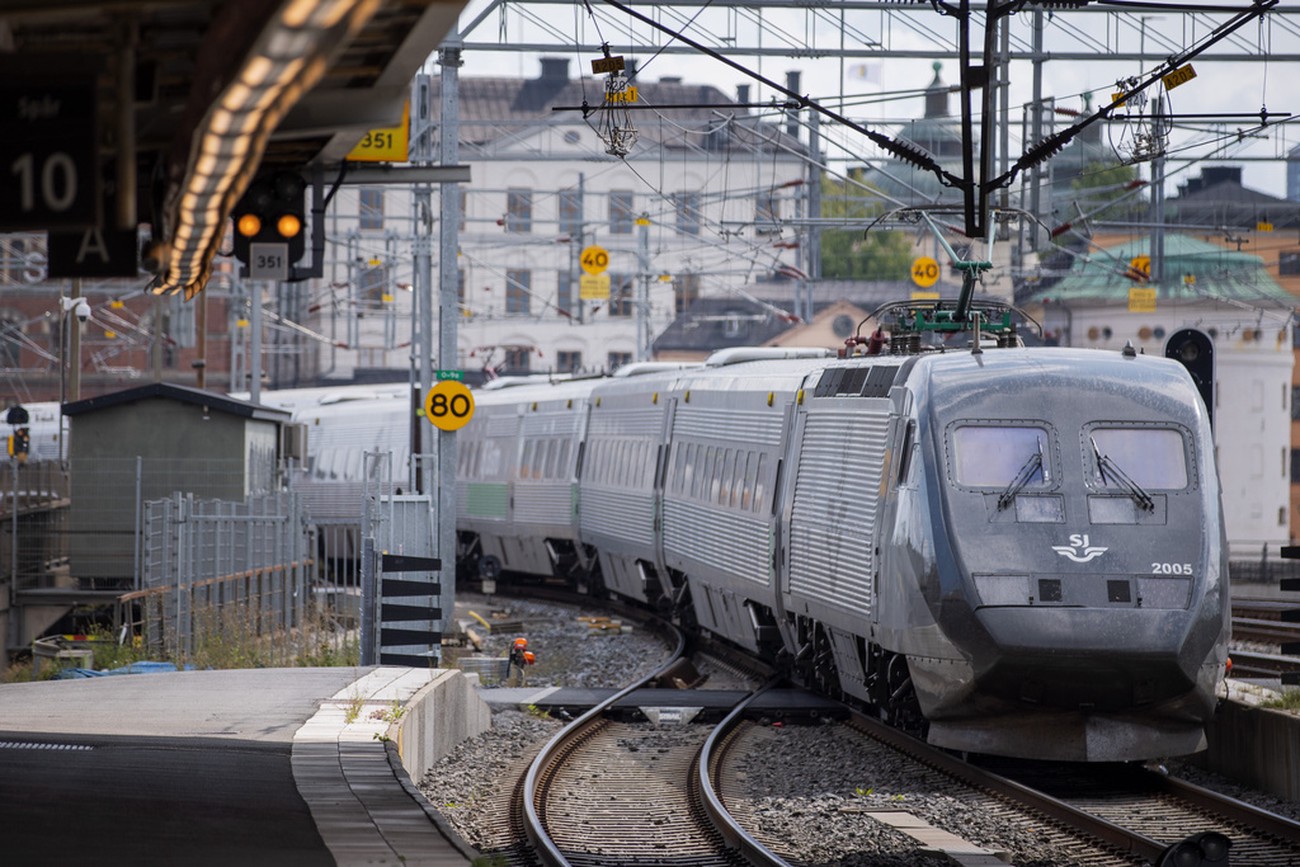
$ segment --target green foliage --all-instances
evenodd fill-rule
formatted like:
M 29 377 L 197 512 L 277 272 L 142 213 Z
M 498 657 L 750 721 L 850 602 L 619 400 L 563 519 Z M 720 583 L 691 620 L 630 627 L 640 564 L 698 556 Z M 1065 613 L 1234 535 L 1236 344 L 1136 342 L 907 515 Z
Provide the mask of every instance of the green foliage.
M 825 218 L 838 218 L 849 222 L 850 228 L 824 230 L 821 237 L 821 274 L 826 279 L 891 280 L 904 281 L 908 279 L 913 255 L 912 243 L 908 233 L 875 229 L 864 233 L 865 228 L 886 210 L 884 200 L 855 184 L 829 179 L 823 183 L 822 214 Z
M 1130 192 L 1127 186 L 1138 178 L 1137 170 L 1132 166 L 1095 162 L 1087 165 L 1071 183 L 1071 188 L 1079 208 L 1093 219 L 1123 219 L 1138 218 L 1144 215 L 1148 206 L 1145 196 Z
M 351 698 L 345 711 L 345 724 L 353 724 L 359 717 L 365 701 L 364 697 L 359 694 L 354 694 Z
M 390 723 L 394 723 L 400 720 L 407 710 L 398 700 L 394 699 L 387 708 L 379 709 L 372 713 L 372 718 Z
M 1260 707 L 1271 709 L 1288 710 L 1300 710 L 1300 690 L 1292 689 L 1281 693 L 1275 698 L 1270 699 L 1260 703 Z

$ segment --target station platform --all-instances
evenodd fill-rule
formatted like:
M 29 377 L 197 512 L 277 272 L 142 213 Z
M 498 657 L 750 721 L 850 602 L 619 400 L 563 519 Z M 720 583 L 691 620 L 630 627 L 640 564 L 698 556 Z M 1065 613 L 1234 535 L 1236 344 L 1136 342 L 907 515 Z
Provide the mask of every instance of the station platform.
M 447 750 L 466 733 L 448 725 L 450 719 L 482 710 L 476 725 L 490 725 L 487 708 L 474 697 L 475 690 L 459 672 L 399 667 L 187 671 L 0 685 L 0 801 L 5 819 L 0 845 L 5 864 L 72 863 L 87 858 L 104 865 L 329 865 L 420 865 L 434 867 L 469 864 L 478 854 L 452 831 L 415 788 L 406 766 L 425 767 L 437 758 L 422 741 L 445 737 Z

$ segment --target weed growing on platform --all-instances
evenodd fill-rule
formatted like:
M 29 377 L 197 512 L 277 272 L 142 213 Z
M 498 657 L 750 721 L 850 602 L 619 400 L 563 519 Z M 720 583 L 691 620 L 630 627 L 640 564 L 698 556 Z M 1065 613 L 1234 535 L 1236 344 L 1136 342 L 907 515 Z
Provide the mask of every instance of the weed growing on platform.
M 1300 689 L 1291 689 L 1281 693 L 1276 697 L 1260 703 L 1260 707 L 1271 709 L 1290 710 L 1300 710 Z
M 347 708 L 345 712 L 345 724 L 353 724 L 359 717 L 365 701 L 364 697 L 358 694 L 354 694 L 350 700 Z

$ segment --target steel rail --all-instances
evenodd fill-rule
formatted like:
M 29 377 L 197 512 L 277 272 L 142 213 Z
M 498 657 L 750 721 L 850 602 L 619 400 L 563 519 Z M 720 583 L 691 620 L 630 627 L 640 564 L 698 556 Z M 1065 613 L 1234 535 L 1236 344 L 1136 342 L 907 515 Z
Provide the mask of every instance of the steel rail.
M 993 795 L 1005 798 L 1088 835 L 1124 853 L 1129 853 L 1153 863 L 1158 861 L 1167 848 L 1166 844 L 1086 812 L 1063 801 L 997 774 L 977 767 L 860 713 L 855 713 L 853 723 L 872 737 L 928 766 Z
M 704 809 L 710 820 L 730 847 L 736 849 L 749 863 L 758 867 L 788 867 L 788 863 L 773 853 L 741 826 L 722 802 L 712 778 L 732 745 L 725 740 L 744 718 L 746 708 L 760 695 L 772 688 L 774 684 L 770 683 L 741 702 L 717 725 L 702 746 L 697 767 L 697 781 Z
M 619 691 L 580 716 L 559 732 L 543 747 L 530 766 L 524 781 L 523 801 L 524 831 L 539 860 L 547 867 L 571 867 L 570 863 L 550 836 L 538 806 L 541 793 L 539 787 L 547 770 L 560 759 L 569 746 L 609 709 L 624 697 L 641 688 L 669 670 L 686 652 L 686 636 L 672 624 L 660 620 L 661 626 L 676 635 L 676 646 L 663 663 L 650 674 Z

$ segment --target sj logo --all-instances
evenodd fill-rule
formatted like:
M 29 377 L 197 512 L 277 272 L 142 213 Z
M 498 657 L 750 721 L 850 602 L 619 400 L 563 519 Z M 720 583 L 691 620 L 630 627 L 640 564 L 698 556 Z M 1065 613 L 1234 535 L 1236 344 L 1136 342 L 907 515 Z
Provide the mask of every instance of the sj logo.
M 1070 546 L 1052 546 L 1054 551 L 1060 555 L 1076 563 L 1086 563 L 1100 556 L 1107 551 L 1107 547 L 1090 545 L 1090 537 L 1086 534 L 1071 534 L 1069 538 Z

